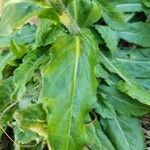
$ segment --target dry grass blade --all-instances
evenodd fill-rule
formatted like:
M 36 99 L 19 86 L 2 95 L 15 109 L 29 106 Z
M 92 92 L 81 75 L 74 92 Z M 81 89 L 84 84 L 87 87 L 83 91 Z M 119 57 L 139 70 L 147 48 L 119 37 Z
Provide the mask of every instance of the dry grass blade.
M 150 150 L 150 114 L 143 117 L 145 118 L 142 118 L 142 127 L 144 132 L 146 143 L 146 150 Z

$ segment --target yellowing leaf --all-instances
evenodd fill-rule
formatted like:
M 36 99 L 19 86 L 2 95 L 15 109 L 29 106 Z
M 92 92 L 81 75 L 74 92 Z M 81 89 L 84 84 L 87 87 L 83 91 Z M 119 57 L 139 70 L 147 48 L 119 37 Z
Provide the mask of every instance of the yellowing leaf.
M 92 109 L 96 103 L 96 97 L 97 81 L 94 75 L 94 67 L 96 63 L 98 46 L 93 36 L 89 30 L 83 30 L 80 36 L 66 35 L 62 38 L 57 40 L 51 50 L 52 59 L 48 65 L 43 73 L 43 88 L 41 97 L 41 101 L 44 105 L 44 107 L 47 111 L 48 131 L 49 138 L 49 142 L 53 149 L 58 150 L 66 150 L 70 149 L 75 150 L 82 150 L 85 145 L 90 142 L 90 138 L 88 135 L 85 123 L 85 119 L 88 114 Z

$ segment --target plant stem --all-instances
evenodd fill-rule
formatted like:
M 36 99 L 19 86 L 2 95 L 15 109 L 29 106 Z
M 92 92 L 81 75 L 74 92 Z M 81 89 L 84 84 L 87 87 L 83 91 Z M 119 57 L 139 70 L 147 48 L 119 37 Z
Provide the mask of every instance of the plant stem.
M 80 33 L 80 29 L 76 22 L 75 21 L 65 7 L 61 0 L 48 0 L 54 9 L 57 13 L 59 17 L 60 21 L 68 30 L 71 34 L 78 34 Z

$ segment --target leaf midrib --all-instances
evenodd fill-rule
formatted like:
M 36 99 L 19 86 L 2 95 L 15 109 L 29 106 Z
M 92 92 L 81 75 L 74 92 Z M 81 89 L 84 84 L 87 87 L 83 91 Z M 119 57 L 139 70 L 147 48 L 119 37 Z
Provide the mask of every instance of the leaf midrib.
M 131 63 L 139 63 L 146 64 L 150 64 L 150 61 L 146 61 L 138 60 L 132 60 L 121 58 L 117 58 L 115 59 L 122 62 Z
M 128 7 L 141 7 L 142 9 L 142 4 L 135 2 L 137 3 L 132 3 L 130 2 L 128 3 L 124 4 L 126 3 L 117 4 L 116 6 L 117 8 Z
M 128 146 L 129 150 L 131 150 L 130 144 L 128 142 L 126 136 L 125 136 L 121 127 L 117 119 L 118 118 L 114 118 L 115 121 L 124 139 L 127 146 Z
M 139 36 L 140 35 L 140 38 L 144 37 L 145 38 L 149 38 L 149 35 L 142 34 L 137 32 L 138 31 L 133 32 L 135 31 L 129 31 L 125 30 L 127 31 L 122 31 L 118 32 L 119 37 L 122 37 L 122 35 L 134 36 Z M 140 33 L 140 30 L 139 31 Z M 139 38 L 139 37 L 138 37 L 138 38 Z
M 136 108 L 143 110 L 145 110 L 145 109 L 135 104 L 132 104 L 126 101 L 122 100 L 120 100 L 122 99 L 117 97 L 117 96 L 112 95 L 112 97 L 122 103 L 127 103 L 125 104 L 130 105 Z
M 77 9 L 77 5 L 76 0 L 74 0 L 73 4 L 74 12 L 74 16 L 76 23 L 78 20 Z
M 106 60 L 104 61 L 108 61 L 107 62 L 115 71 L 123 80 L 124 78 L 124 82 L 125 80 L 129 85 L 133 85 L 132 84 L 119 70 L 105 57 L 103 53 L 101 53 L 102 57 Z
M 75 53 L 76 51 L 75 55 L 75 59 L 74 70 L 72 83 L 71 92 L 70 106 L 69 119 L 68 131 L 67 135 L 67 139 L 66 150 L 70 149 L 69 148 L 69 139 L 71 130 L 72 118 L 73 109 L 72 104 L 74 102 L 74 98 L 76 86 L 77 74 L 79 61 L 80 55 L 80 40 L 79 36 L 75 36 Z

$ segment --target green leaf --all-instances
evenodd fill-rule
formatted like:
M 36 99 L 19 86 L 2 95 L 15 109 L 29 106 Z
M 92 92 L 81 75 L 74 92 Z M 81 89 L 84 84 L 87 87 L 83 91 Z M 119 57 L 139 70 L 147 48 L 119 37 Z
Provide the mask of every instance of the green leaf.
M 51 31 L 49 32 L 45 38 L 44 40 L 43 38 L 43 46 L 49 45 L 54 43 L 57 39 L 58 38 L 63 37 L 65 35 L 65 31 L 64 28 L 63 28 L 60 26 L 55 26 L 57 27 L 53 27 Z
M 3 71 L 6 66 L 13 57 L 13 54 L 11 53 L 5 53 L 7 54 L 0 55 L 0 81 L 3 77 Z
M 10 47 L 11 51 L 15 56 L 16 58 L 20 58 L 25 55 L 28 50 L 26 46 L 22 45 L 23 46 L 19 46 L 12 40 L 10 43 Z
M 9 45 L 10 40 L 10 36 L 0 36 L 0 48 L 8 47 Z
M 108 54 L 108 56 L 103 54 L 101 51 L 100 56 L 100 60 L 103 65 L 112 73 L 115 73 L 119 75 L 122 79 L 128 83 L 130 83 L 129 78 L 128 80 L 128 75 L 126 78 L 126 74 L 129 72 L 127 72 L 122 68 L 121 68 L 119 63 L 117 67 L 116 63 L 117 64 L 116 62 L 115 64 L 113 63 L 117 60 L 116 59 L 112 59 Z
M 28 144 L 30 142 L 35 141 L 39 141 L 40 139 L 38 134 L 32 131 L 28 130 L 24 132 L 19 129 L 17 125 L 14 127 L 14 134 L 15 132 L 14 138 L 15 136 L 15 141 L 19 144 Z
M 120 31 L 113 30 L 111 29 L 107 26 L 101 26 L 97 25 L 95 26 L 98 31 L 101 35 L 102 37 L 105 41 L 107 47 L 113 52 L 117 50 L 119 48 L 117 48 L 119 40 L 120 39 L 122 39 L 130 43 L 133 43 L 143 47 L 150 47 L 150 41 L 149 43 L 150 35 L 149 36 L 150 25 L 148 23 L 136 22 L 138 23 L 134 23 L 126 24 L 126 27 Z
M 23 109 L 28 107 L 32 105 L 33 104 L 38 103 L 38 99 L 40 94 L 41 87 L 41 83 L 38 82 L 40 81 L 36 81 L 35 76 L 36 78 L 36 74 L 35 72 L 34 79 L 31 80 L 26 86 L 26 91 L 22 98 L 20 99 L 18 103 L 19 103 L 18 106 L 19 104 L 19 108 Z
M 100 141 L 103 146 L 103 150 L 115 150 L 115 149 L 109 138 L 107 136 L 102 130 L 100 127 L 98 128 L 97 128 L 96 132 L 98 140 Z M 95 144 L 94 147 L 90 147 L 95 150 L 96 150 L 95 148 Z M 100 149 L 96 149 L 98 150 Z
M 35 38 L 36 27 L 34 26 L 28 25 L 26 25 L 19 30 L 15 32 L 11 35 L 5 36 L 0 36 L 0 48 L 2 48 L 9 47 L 10 45 L 10 41 L 12 40 L 18 45 L 24 45 L 29 44 L 33 42 L 34 42 Z
M 54 26 L 51 20 L 46 18 L 41 18 L 39 22 L 39 24 L 36 35 L 35 43 L 35 47 L 45 46 L 53 43 L 57 40 L 56 39 L 64 35 L 64 29 L 60 26 Z
M 84 121 L 89 112 L 90 112 L 96 103 L 96 97 L 97 81 L 94 75 L 94 67 L 96 63 L 97 57 L 98 45 L 90 31 L 85 29 L 80 36 L 70 35 L 66 35 L 62 38 L 58 39 L 51 50 L 52 55 L 52 59 L 48 65 L 43 73 L 43 88 L 41 97 L 41 101 L 44 105 L 44 107 L 47 111 L 48 131 L 49 138 L 49 142 L 53 149 L 57 150 L 61 149 L 63 150 L 67 150 L 71 148 L 73 150 L 77 149 L 82 150 L 85 145 L 90 141 Z
M 26 131 L 30 130 L 46 138 L 47 137 L 46 124 L 46 113 L 43 108 L 42 104 L 35 104 L 33 105 L 32 105 L 24 109 L 19 109 L 15 112 L 14 117 L 17 122 L 18 125 L 20 129 L 23 129 L 21 130 Z
M 115 5 L 116 5 L 116 6 L 120 11 L 125 12 L 142 12 L 143 11 L 143 7 L 141 1 L 142 0 L 108 0 Z
M 144 150 L 145 148 L 144 136 L 141 128 L 139 120 L 135 118 L 131 117 L 117 116 L 119 117 L 117 117 L 113 119 L 104 119 L 102 120 L 103 126 L 105 130 L 105 131 L 109 137 L 116 149 L 123 150 Z
M 149 33 L 150 29 L 150 25 L 147 23 L 138 22 L 136 23 L 132 23 L 127 25 L 124 30 L 123 30 L 119 32 L 118 33 L 119 38 L 123 39 L 129 42 L 129 43 L 133 43 L 139 45 L 143 47 L 150 47 L 150 41 L 149 43 L 150 35 Z
M 37 4 L 39 2 L 40 3 L 44 1 L 42 0 L 6 0 L 3 2 L 4 8 L 6 7 L 10 4 L 16 3 L 17 1 L 17 3 L 24 2 L 29 2 L 33 4 Z
M 150 57 L 149 59 L 150 54 L 148 53 L 150 53 L 149 49 L 130 49 L 132 50 L 127 50 L 121 51 L 123 50 L 118 51 L 115 56 L 111 57 L 109 56 L 111 55 L 103 55 L 105 54 L 101 53 L 101 62 L 110 72 L 115 73 L 118 75 L 126 82 L 125 85 L 119 88 L 121 91 L 121 89 L 125 92 L 134 98 L 135 98 L 141 102 L 149 105 L 149 98 L 150 98 L 149 94 L 150 84 L 150 80 L 149 75 L 150 69 L 148 64 L 150 63 Z M 140 95 L 142 96 L 138 96 L 138 93 L 144 93 Z M 128 87 L 127 89 L 124 87 Z M 131 87 L 131 91 L 130 89 Z M 137 97 L 136 95 L 137 93 Z
M 24 25 L 29 18 L 40 13 L 42 9 L 40 6 L 35 5 L 31 3 L 23 2 L 25 3 L 12 3 L 7 6 L 3 11 L 0 22 L 0 31 L 1 35 L 7 35 L 13 32 L 13 30 L 18 28 L 19 27 Z
M 11 104 L 11 98 L 10 96 L 13 91 L 12 78 L 9 78 L 5 80 L 0 80 L 0 125 L 1 127 L 5 126 L 6 127 L 7 122 L 11 121 L 13 116 L 12 116 L 14 112 L 15 109 L 13 107 L 9 108 Z M 3 130 L 2 132 L 0 128 L 0 137 L 1 135 L 3 132 Z
M 24 45 L 29 44 L 33 42 L 34 42 L 35 38 L 36 27 L 34 26 L 29 25 L 25 25 L 25 26 L 21 28 L 22 29 L 16 32 L 12 35 L 11 39 L 15 41 L 17 45 Z
M 38 49 L 30 52 L 24 57 L 23 62 L 15 71 L 14 73 L 13 82 L 15 86 L 15 93 L 14 91 L 13 96 L 15 99 L 17 95 L 18 98 L 22 97 L 25 91 L 25 87 L 27 82 L 30 81 L 33 76 L 35 71 L 37 70 L 35 69 L 39 69 L 39 66 L 43 63 L 49 60 L 49 55 L 46 54 L 48 54 L 47 51 L 43 50 L 43 51 Z
M 127 94 L 133 98 L 133 99 L 137 99 L 138 100 L 142 103 L 150 106 L 150 91 L 147 91 L 138 85 L 132 84 L 131 85 L 127 83 L 120 81 L 118 84 L 118 89 L 123 92 Z
M 103 12 L 103 17 L 105 21 L 111 28 L 119 30 L 124 28 L 125 24 L 125 20 L 123 19 L 125 19 L 123 13 L 118 9 L 117 8 L 117 7 L 110 2 L 108 1 L 110 0 L 97 0 L 102 7 L 104 11 Z
M 93 1 L 89 0 L 83 1 L 85 0 L 76 0 L 72 1 L 72 2 L 68 4 L 68 8 L 70 13 L 78 24 L 79 26 L 84 27 L 89 26 L 98 21 L 102 16 L 102 7 L 94 0 Z
M 98 78 L 101 78 L 99 77 L 104 78 L 108 78 L 108 76 L 109 76 L 107 71 L 106 71 L 102 65 L 98 64 L 97 64 L 94 69 L 95 76 Z
M 150 7 L 150 1 L 148 0 L 142 0 L 142 1 L 144 4 L 145 5 L 148 7 Z
M 105 95 L 105 100 L 107 101 L 114 106 L 114 109 L 119 113 L 125 115 L 131 115 L 139 117 L 140 116 L 144 116 L 142 115 L 146 114 L 150 112 L 150 107 L 142 104 L 143 103 L 140 103 L 126 95 L 127 94 L 121 93 L 118 89 L 117 91 L 116 85 L 107 86 L 105 85 L 101 85 L 99 90 L 101 90 L 98 92 L 106 94 Z
M 85 149 L 98 150 L 145 150 L 145 144 L 141 128 L 140 121 L 134 117 L 141 117 L 150 112 L 150 53 L 149 34 L 150 28 L 149 24 L 150 12 L 149 2 L 146 0 L 5 0 L 2 15 L 0 19 L 0 122 L 0 141 L 5 139 L 4 130 L 9 131 L 10 127 L 14 132 L 10 135 L 16 141 L 12 147 L 16 150 L 41 150 L 45 149 L 64 150 L 81 150 Z M 38 22 L 34 25 L 29 24 L 33 17 L 38 18 Z
M 37 142 L 39 143 L 31 142 L 33 143 L 23 144 L 25 145 L 18 144 L 14 144 L 14 150 L 43 150 L 45 147 L 45 142 Z
M 92 6 L 90 10 L 88 13 L 88 16 L 87 14 L 86 19 L 82 26 L 83 27 L 84 27 L 92 25 L 100 19 L 101 19 L 103 10 L 101 6 L 97 3 L 95 2 L 97 1 L 93 1 L 91 2 L 92 4 L 91 3 Z
M 92 138 L 95 138 L 95 142 L 92 144 L 87 146 L 91 149 L 94 150 L 115 150 L 115 149 L 111 142 L 107 136 L 103 131 L 99 123 L 98 122 L 97 120 L 95 124 L 94 122 L 95 126 L 92 128 L 93 127 L 89 127 L 89 133 L 90 131 L 90 130 L 94 130 L 95 132 L 96 139 L 95 137 Z
M 112 53 L 113 53 L 118 50 L 118 44 L 119 40 L 117 32 L 113 31 L 110 27 L 106 26 L 104 26 L 96 25 L 95 27 L 101 35 L 105 42 L 107 47 L 109 48 Z
M 51 31 L 52 27 L 52 21 L 49 19 L 45 18 L 41 18 L 39 21 L 39 26 L 37 30 L 35 44 L 36 47 L 42 46 L 44 42 L 44 41 L 46 38 L 49 32 Z
M 12 85 L 12 78 L 9 78 L 5 80 L 1 80 L 0 83 L 0 90 L 1 88 L 0 93 L 0 110 L 2 113 L 2 111 L 6 105 L 10 100 L 10 95 L 13 90 Z
M 117 115 L 116 114 L 116 113 L 112 105 L 103 98 L 101 98 L 103 97 L 101 94 L 101 97 L 99 97 L 98 98 L 98 104 L 94 107 L 96 107 L 95 110 L 98 114 L 104 118 L 112 118 Z M 97 95 L 99 96 L 100 96 L 100 95 Z

